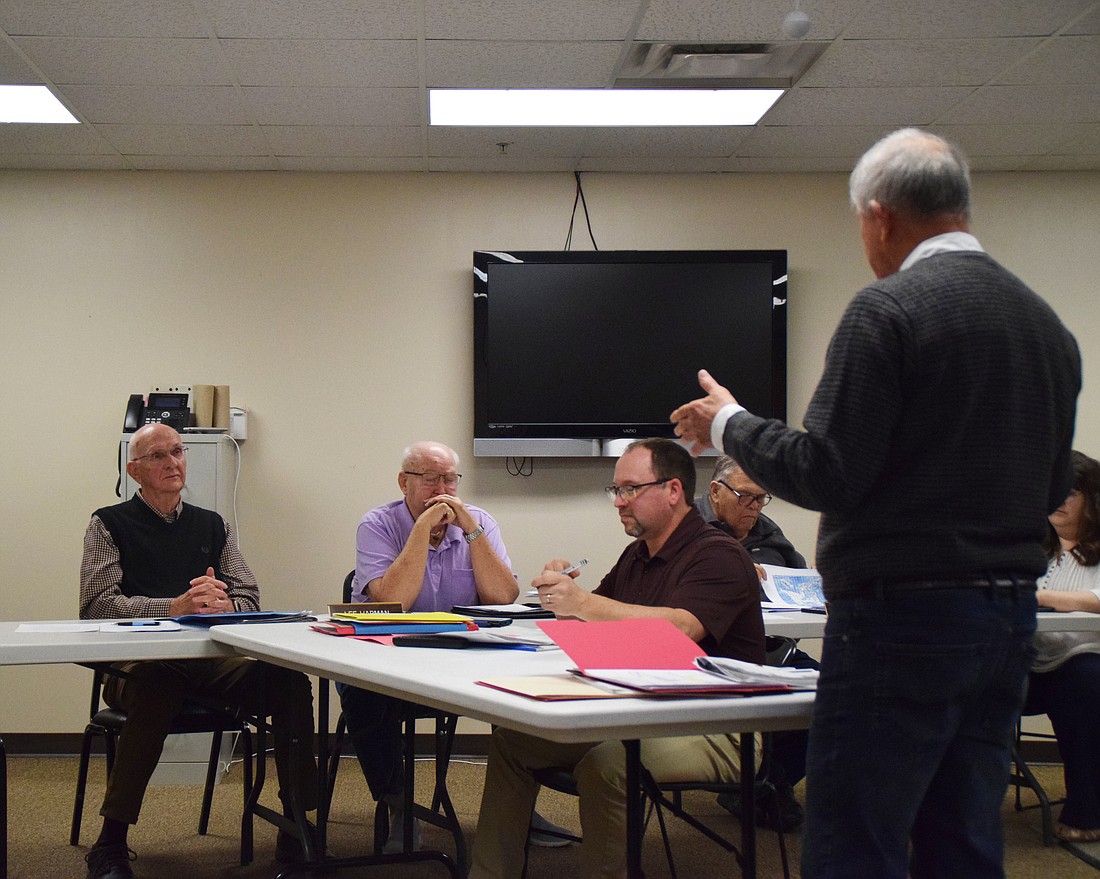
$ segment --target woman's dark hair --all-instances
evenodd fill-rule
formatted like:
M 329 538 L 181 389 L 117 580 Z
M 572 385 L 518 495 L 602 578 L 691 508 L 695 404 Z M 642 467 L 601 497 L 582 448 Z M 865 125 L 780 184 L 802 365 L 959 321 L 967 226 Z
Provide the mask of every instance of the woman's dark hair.
M 1081 492 L 1083 499 L 1077 544 L 1071 552 L 1079 563 L 1085 566 L 1094 566 L 1100 563 L 1100 462 L 1074 449 L 1071 454 L 1073 473 L 1073 489 Z M 1060 550 L 1060 544 L 1056 533 L 1051 529 L 1045 544 L 1048 557 L 1054 558 Z

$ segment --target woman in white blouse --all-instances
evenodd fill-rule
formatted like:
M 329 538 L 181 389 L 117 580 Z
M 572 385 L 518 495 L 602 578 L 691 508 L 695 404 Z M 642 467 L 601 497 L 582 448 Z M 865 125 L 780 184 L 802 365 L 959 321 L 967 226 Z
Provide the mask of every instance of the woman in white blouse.
M 1035 635 L 1036 656 L 1030 677 L 1024 714 L 1045 713 L 1049 717 L 1057 739 L 1064 766 L 1066 801 L 1053 833 L 1060 839 L 1077 842 L 1100 840 L 1100 632 L 1045 632 Z M 1046 574 L 1039 580 L 1038 605 L 1058 610 L 1074 610 L 1100 613 L 1100 462 L 1074 450 L 1073 455 L 1074 483 L 1066 502 L 1048 517 L 1054 529 L 1047 547 L 1050 560 Z

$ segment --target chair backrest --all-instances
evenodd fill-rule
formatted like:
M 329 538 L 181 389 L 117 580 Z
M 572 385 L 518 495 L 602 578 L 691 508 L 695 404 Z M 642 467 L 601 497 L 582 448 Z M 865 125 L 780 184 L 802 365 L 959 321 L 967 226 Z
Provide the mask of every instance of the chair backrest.
M 346 576 L 344 579 L 342 589 L 342 601 L 345 603 L 350 603 L 352 599 L 353 584 L 355 575 L 355 571 L 353 568 Z
M 795 639 L 789 637 L 767 635 L 765 639 L 765 665 L 780 667 L 785 665 L 795 651 L 797 643 Z

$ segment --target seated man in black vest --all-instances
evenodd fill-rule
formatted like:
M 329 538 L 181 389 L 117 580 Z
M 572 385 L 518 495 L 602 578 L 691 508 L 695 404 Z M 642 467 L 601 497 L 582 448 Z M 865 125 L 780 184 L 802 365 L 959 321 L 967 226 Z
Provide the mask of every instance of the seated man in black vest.
M 218 514 L 180 501 L 186 477 L 186 449 L 176 431 L 164 424 L 142 426 L 130 439 L 127 472 L 141 488 L 129 501 L 95 511 L 86 532 L 80 579 L 80 618 L 96 619 L 173 616 L 259 610 L 259 591 L 255 577 L 240 554 L 231 526 Z M 129 826 L 137 822 L 142 800 L 172 721 L 187 696 L 211 698 L 255 716 L 270 714 L 281 799 L 295 789 L 303 809 L 316 809 L 316 769 L 312 754 L 313 718 L 311 685 L 303 674 L 240 657 L 116 663 L 126 677 L 110 676 L 103 692 L 107 703 L 128 712 L 101 811 L 104 821 L 101 834 L 87 857 L 89 879 L 126 879 L 133 876 L 127 838 Z M 283 862 L 301 860 L 302 850 L 295 836 L 279 831 L 275 857 Z

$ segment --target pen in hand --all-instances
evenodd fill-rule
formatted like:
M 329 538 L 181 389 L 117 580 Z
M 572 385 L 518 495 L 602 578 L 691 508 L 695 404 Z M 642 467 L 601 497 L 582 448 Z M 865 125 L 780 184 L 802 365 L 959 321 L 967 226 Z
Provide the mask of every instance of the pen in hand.
M 557 573 L 567 575 L 579 570 L 583 566 L 587 565 L 588 561 L 587 559 L 582 559 Z

